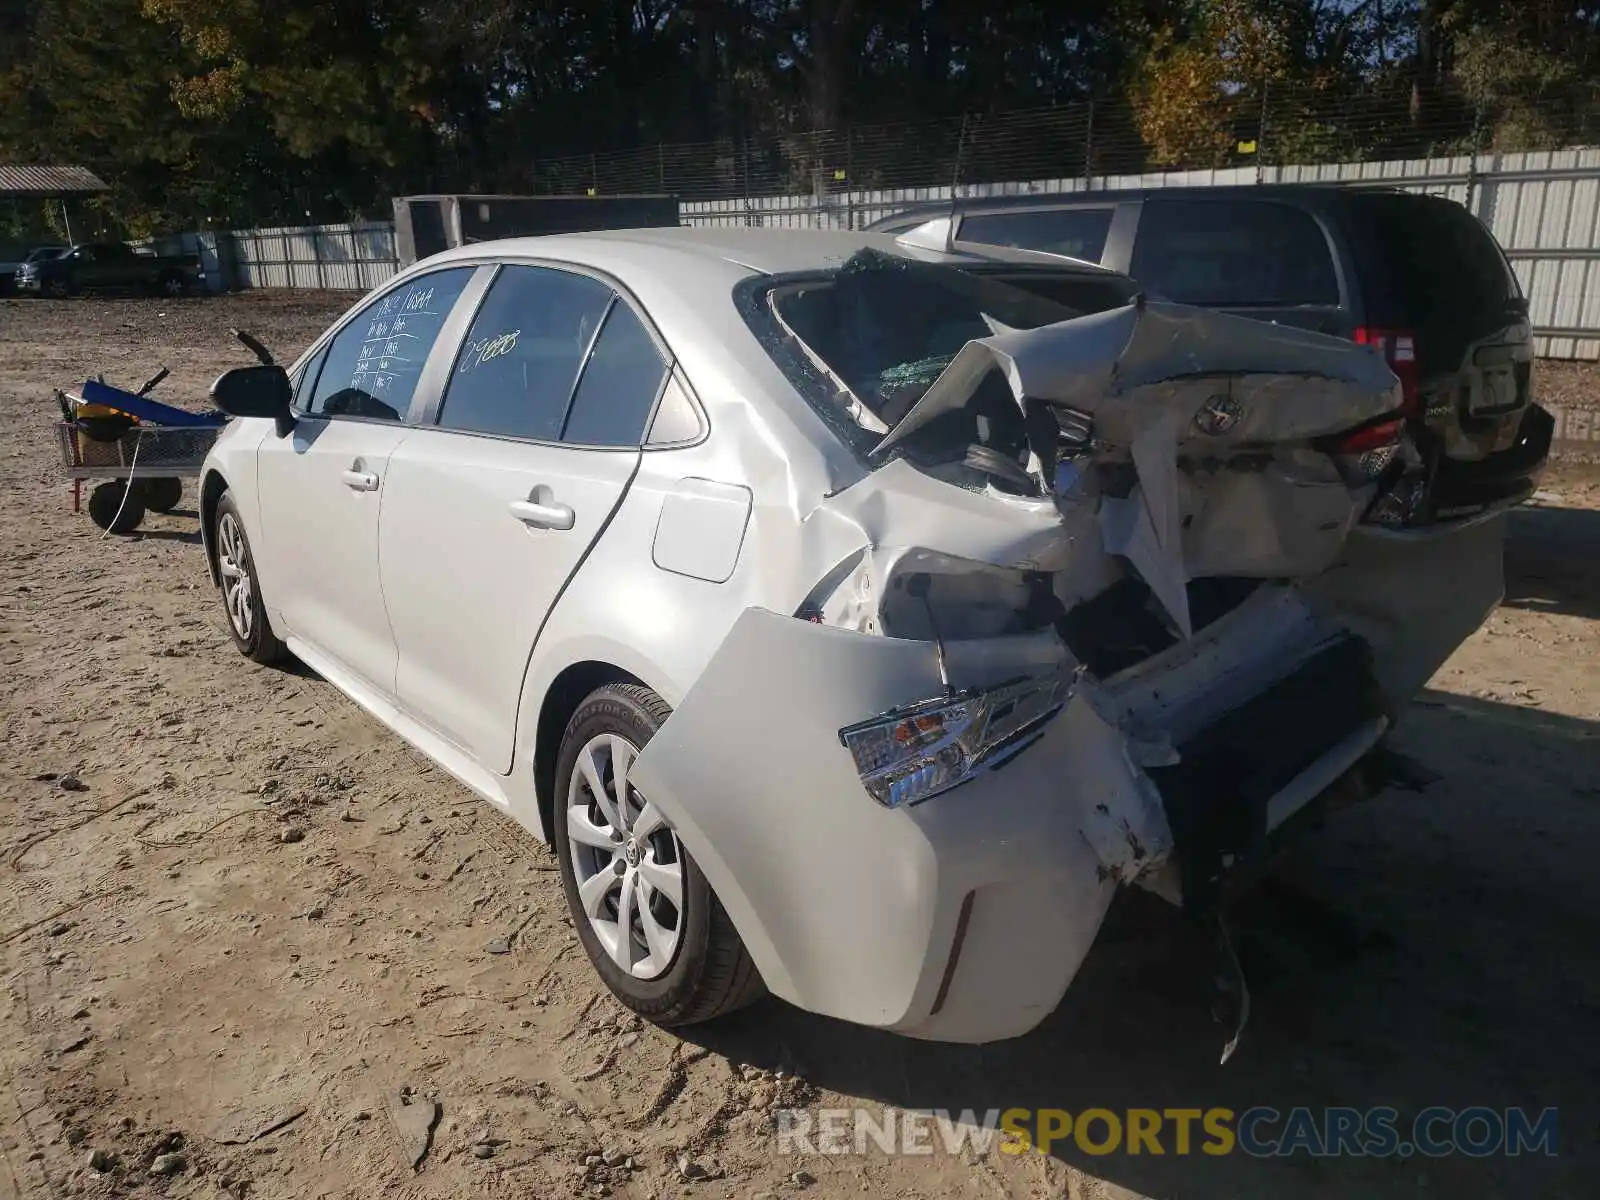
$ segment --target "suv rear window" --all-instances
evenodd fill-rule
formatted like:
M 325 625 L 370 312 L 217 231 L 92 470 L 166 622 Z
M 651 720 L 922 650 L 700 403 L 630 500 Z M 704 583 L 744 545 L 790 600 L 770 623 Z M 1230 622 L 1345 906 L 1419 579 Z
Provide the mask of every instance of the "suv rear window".
M 1067 209 L 1021 211 L 969 215 L 962 220 L 957 237 L 961 241 L 1049 252 L 1098 263 L 1104 251 L 1113 214 L 1109 206 Z
M 1520 317 L 1520 287 L 1496 241 L 1478 219 L 1457 203 L 1441 198 L 1409 195 L 1371 195 L 1351 197 L 1351 239 L 1356 248 L 1367 325 L 1416 330 L 1419 356 L 1431 340 L 1443 356 L 1437 335 L 1451 333 L 1450 342 L 1459 343 L 1497 330 Z
M 1175 302 L 1222 308 L 1336 306 L 1340 303 L 1340 289 L 1328 240 L 1318 222 L 1306 211 L 1285 203 L 1259 200 L 1146 200 L 1137 229 L 1132 276 L 1153 295 Z

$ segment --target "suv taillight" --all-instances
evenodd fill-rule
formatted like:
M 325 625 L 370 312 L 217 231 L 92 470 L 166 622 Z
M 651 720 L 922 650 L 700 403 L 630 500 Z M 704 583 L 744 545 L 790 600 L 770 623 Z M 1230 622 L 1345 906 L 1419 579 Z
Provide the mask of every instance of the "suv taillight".
M 1359 344 L 1377 347 L 1400 382 L 1402 390 L 1402 409 L 1409 415 L 1421 415 L 1420 394 L 1414 331 L 1364 327 L 1355 329 L 1354 341 Z

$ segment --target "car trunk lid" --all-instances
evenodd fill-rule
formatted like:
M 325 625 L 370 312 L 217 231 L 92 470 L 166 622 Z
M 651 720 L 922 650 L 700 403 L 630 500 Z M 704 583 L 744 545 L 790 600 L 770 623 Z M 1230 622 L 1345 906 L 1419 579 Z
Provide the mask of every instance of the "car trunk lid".
M 1379 356 L 1340 339 L 1180 305 L 1141 303 L 1031 330 L 1006 330 L 967 343 L 911 409 L 883 438 L 874 454 L 885 457 L 973 401 L 996 373 L 1002 376 L 1028 430 L 1029 468 L 1062 508 L 1095 510 L 1104 551 L 1130 561 L 1183 637 L 1193 632 L 1189 584 L 1201 577 L 1294 578 L 1314 576 L 1331 565 L 1372 494 L 1372 481 L 1339 464 L 1326 442 L 1361 428 L 1378 428 L 1400 405 L 1398 381 Z
M 1126 449 L 1157 424 L 1171 421 L 1180 441 L 1207 451 L 1305 440 L 1337 433 L 1400 409 L 1399 381 L 1380 357 L 1334 337 L 1185 305 L 1143 301 L 1030 330 L 1008 329 L 968 342 L 876 448 L 881 455 L 942 413 L 966 405 L 990 371 L 1000 369 L 1019 405 L 1035 401 L 1092 415 L 1097 442 Z

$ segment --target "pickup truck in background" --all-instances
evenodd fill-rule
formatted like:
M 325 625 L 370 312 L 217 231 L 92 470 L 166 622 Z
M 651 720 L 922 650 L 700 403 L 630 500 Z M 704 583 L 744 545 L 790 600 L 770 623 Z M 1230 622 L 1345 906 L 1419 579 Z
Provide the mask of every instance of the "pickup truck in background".
M 55 257 L 19 264 L 14 278 L 18 293 L 60 297 L 91 291 L 135 291 L 176 297 L 201 290 L 204 278 L 201 263 L 197 255 L 160 255 L 122 243 L 80 243 Z
M 55 256 L 66 251 L 67 247 L 61 246 L 40 246 L 26 247 L 15 244 L 0 245 L 0 295 L 7 294 L 14 290 L 14 282 L 17 269 L 24 264 Z

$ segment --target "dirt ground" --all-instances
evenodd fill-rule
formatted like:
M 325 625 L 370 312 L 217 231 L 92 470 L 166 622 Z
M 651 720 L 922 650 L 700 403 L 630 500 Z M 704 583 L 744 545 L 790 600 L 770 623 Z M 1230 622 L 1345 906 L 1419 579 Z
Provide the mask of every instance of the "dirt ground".
M 1403 724 L 1400 745 L 1443 778 L 1425 793 L 1391 793 L 1334 819 L 1236 917 L 1254 1011 L 1239 1054 L 1218 1067 L 1225 1031 L 1212 1021 L 1208 943 L 1158 903 L 1133 896 L 1120 905 L 1061 1009 L 1028 1038 L 978 1049 L 917 1044 L 799 1013 L 774 1000 L 681 1038 L 637 1023 L 602 993 L 570 931 L 551 857 L 313 675 L 253 667 L 234 651 L 203 565 L 192 498 L 132 539 L 106 538 L 72 508 L 54 456 L 51 390 L 96 371 L 132 386 L 163 362 L 175 372 L 156 395 L 198 403 L 216 372 L 247 358 L 225 331 L 242 324 L 289 358 L 342 307 L 345 298 L 261 294 L 185 301 L 0 302 L 0 869 L 0 1082 L 0 1197 L 703 1197 L 1247 1197 L 1600 1195 L 1600 486 L 1594 473 L 1552 471 L 1543 501 L 1513 519 L 1506 603 L 1442 670 Z M 1049 1155 L 812 1156 L 779 1153 L 770 1127 L 775 1107 L 852 1105 L 958 1109 L 1352 1105 L 1560 1108 L 1558 1156 L 1374 1160 L 1086 1154 L 1068 1141 Z M 412 1166 L 436 1101 L 439 1115 L 425 1157 Z

